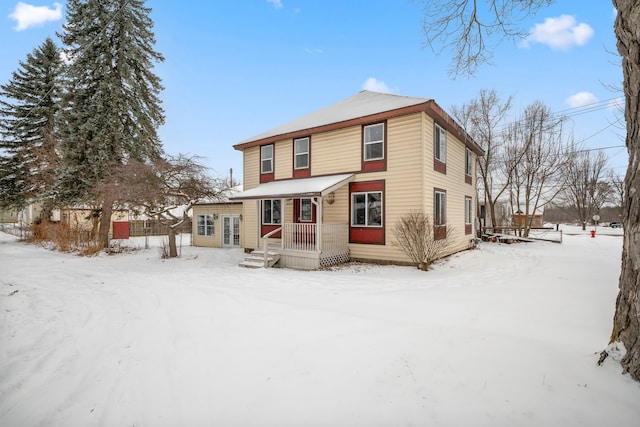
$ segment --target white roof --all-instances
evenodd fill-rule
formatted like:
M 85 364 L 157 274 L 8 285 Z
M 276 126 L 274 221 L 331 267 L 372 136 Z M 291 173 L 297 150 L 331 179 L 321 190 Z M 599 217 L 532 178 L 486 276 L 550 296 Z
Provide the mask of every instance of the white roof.
M 240 142 L 238 145 L 275 136 L 297 131 L 304 130 L 363 117 L 378 113 L 390 111 L 428 102 L 432 99 L 394 95 L 364 90 L 350 97 L 324 108 L 311 113 Z
M 349 182 L 355 179 L 355 174 L 340 174 L 334 175 L 306 178 L 281 180 L 265 183 L 249 190 L 244 191 L 230 198 L 232 200 L 265 199 L 312 197 L 324 196 Z

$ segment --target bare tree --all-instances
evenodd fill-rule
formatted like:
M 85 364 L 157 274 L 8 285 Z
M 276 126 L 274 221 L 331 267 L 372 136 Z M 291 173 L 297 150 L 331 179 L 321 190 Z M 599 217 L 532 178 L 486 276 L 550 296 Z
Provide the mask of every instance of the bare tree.
M 594 155 L 589 151 L 577 150 L 570 154 L 564 169 L 566 185 L 563 194 L 567 202 L 575 212 L 584 230 L 586 229 L 586 223 L 593 215 L 598 213 L 603 205 L 610 200 L 611 194 L 611 187 L 608 182 L 604 181 L 605 168 L 607 161 L 606 155 L 600 150 Z
M 177 257 L 176 233 L 179 228 L 188 218 L 188 213 L 196 203 L 204 200 L 211 201 L 222 200 L 229 188 L 227 180 L 211 178 L 206 167 L 199 163 L 196 156 L 179 155 L 159 161 L 146 163 L 133 161 L 117 166 L 111 173 L 112 178 L 98 187 L 98 193 L 102 199 L 114 200 L 114 207 L 131 209 L 157 219 L 169 226 L 169 257 Z
M 462 74 L 474 74 L 480 65 L 491 62 L 492 53 L 498 43 L 506 38 L 516 40 L 523 38 L 527 34 L 518 26 L 524 18 L 533 14 L 542 7 L 551 4 L 554 0 L 495 0 L 487 1 L 487 9 L 478 9 L 478 1 L 462 0 L 421 0 L 424 5 L 424 16 L 423 29 L 426 41 L 424 44 L 439 54 L 448 49 L 453 50 L 453 58 L 449 74 L 456 76 Z
M 507 154 L 504 167 L 512 174 L 509 179 L 511 204 L 514 211 L 523 215 L 525 219 L 532 218 L 539 209 L 552 201 L 561 191 L 563 187 L 562 167 L 566 161 L 567 145 L 564 140 L 562 120 L 555 117 L 547 106 L 538 101 L 528 106 L 525 110 L 522 119 L 515 122 L 508 126 L 505 132 L 505 138 L 507 142 Z M 523 235 L 527 237 L 532 224 L 527 219 L 523 225 Z
M 406 255 L 413 261 L 420 270 L 427 271 L 434 262 L 445 254 L 450 242 L 448 238 L 452 232 L 452 228 L 448 225 L 445 238 L 436 238 L 433 225 L 429 216 L 421 212 L 410 212 L 399 219 L 399 221 L 393 229 L 394 237 L 393 244 L 401 248 Z
M 608 180 L 611 186 L 612 190 L 611 197 L 614 204 L 619 207 L 622 207 L 624 199 L 624 178 L 619 175 L 611 168 L 608 173 Z
M 637 0 L 612 0 L 617 11 L 614 29 L 616 35 L 618 52 L 622 58 L 623 88 L 625 100 L 626 144 L 629 155 L 629 166 L 625 177 L 623 211 L 624 241 L 619 289 L 610 342 L 621 342 L 627 351 L 621 362 L 623 369 L 640 382 L 640 259 L 637 255 L 640 251 L 640 190 L 640 125 L 640 50 L 640 8 Z M 542 7 L 551 4 L 553 0 L 487 0 L 487 9 L 479 7 L 480 2 L 465 0 L 422 0 L 425 6 L 424 30 L 427 44 L 439 52 L 447 48 L 453 48 L 452 70 L 454 74 L 473 74 L 479 65 L 490 61 L 492 49 L 488 42 L 497 39 L 518 37 L 524 31 L 515 29 L 518 24 Z
M 509 188 L 511 171 L 504 171 L 504 164 L 505 146 L 500 129 L 504 124 L 506 114 L 510 111 L 512 98 L 510 97 L 503 101 L 495 90 L 488 90 L 482 89 L 478 97 L 459 107 L 451 107 L 452 114 L 474 139 L 484 147 L 485 156 L 479 156 L 477 161 L 478 173 L 486 208 L 486 215 L 490 218 L 492 226 L 499 225 L 496 207 L 500 199 Z

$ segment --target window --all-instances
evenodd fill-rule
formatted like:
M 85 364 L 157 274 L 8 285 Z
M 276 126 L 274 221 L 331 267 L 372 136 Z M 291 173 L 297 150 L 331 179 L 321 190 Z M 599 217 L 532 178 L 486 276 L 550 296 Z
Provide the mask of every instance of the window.
M 267 199 L 262 202 L 263 206 L 263 210 L 262 221 L 263 224 L 281 224 L 281 199 Z
M 308 137 L 304 138 L 294 139 L 294 169 L 305 169 L 309 167 L 309 138 Z
M 204 215 L 197 215 L 197 235 L 202 236 L 214 236 L 214 222 L 213 215 L 206 214 Z
M 309 222 L 313 221 L 313 206 L 311 198 L 304 198 L 300 200 L 300 222 Z
M 266 145 L 261 147 L 261 174 L 269 173 L 273 173 L 273 145 Z
M 465 217 L 465 234 L 471 234 L 472 230 L 473 207 L 473 202 L 471 197 L 465 197 L 465 203 L 464 207 Z
M 466 151 L 465 164 L 465 175 L 467 176 L 471 176 L 472 174 L 472 152 L 467 147 Z
M 382 192 L 367 192 L 365 193 L 352 193 L 352 226 L 371 227 L 382 227 Z
M 380 160 L 384 158 L 384 123 L 380 123 L 374 125 L 364 126 L 364 161 L 376 160 Z
M 444 163 L 446 163 L 446 132 L 443 128 L 436 124 L 434 131 L 434 156 L 437 161 Z
M 446 192 L 443 190 L 435 190 L 434 193 L 434 240 L 446 239 L 447 235 L 446 220 Z
M 434 225 L 439 226 L 446 225 L 446 192 L 440 190 L 436 190 L 434 198 Z

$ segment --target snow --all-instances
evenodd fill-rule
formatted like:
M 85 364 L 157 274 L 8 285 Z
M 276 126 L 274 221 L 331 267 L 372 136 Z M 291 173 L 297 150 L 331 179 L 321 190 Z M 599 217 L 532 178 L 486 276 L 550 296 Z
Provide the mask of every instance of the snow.
M 396 95 L 363 90 L 352 96 L 335 103 L 329 106 L 313 112 L 240 142 L 237 146 L 263 139 L 297 131 L 311 129 L 317 127 L 363 117 L 378 113 L 385 112 L 429 102 L 431 99 Z
M 426 273 L 407 267 L 351 264 L 325 271 L 303 272 L 283 269 L 251 270 L 237 267 L 243 256 L 242 251 L 183 246 L 181 259 L 161 260 L 157 248 L 113 255 L 85 257 L 53 252 L 16 241 L 14 237 L 0 232 L 0 426 L 7 426 L 421 426 L 637 426 L 640 419 L 640 385 L 621 373 L 619 361 L 610 356 L 601 367 L 596 363 L 609 338 L 617 290 L 622 244 L 621 231 L 598 227 L 596 239 L 575 228 L 566 226 L 563 244 L 543 242 L 513 244 L 481 243 L 478 248 L 447 258 Z M 145 243 L 131 239 L 127 244 L 143 248 Z
M 256 187 L 237 194 L 230 199 L 237 200 L 292 197 L 315 196 L 323 196 L 355 179 L 355 174 L 338 174 L 316 177 L 291 179 L 267 182 Z

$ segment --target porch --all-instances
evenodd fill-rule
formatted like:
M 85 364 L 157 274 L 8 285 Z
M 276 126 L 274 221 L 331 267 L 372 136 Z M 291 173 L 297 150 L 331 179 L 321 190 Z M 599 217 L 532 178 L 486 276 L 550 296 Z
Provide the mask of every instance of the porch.
M 234 199 L 248 202 L 255 201 L 255 207 L 245 203 L 245 208 L 257 212 L 255 226 L 257 237 L 255 248 L 240 265 L 257 268 L 276 266 L 295 269 L 312 270 L 349 261 L 349 226 L 347 222 L 335 222 L 345 219 L 343 215 L 324 211 L 334 209 L 334 192 L 346 184 L 354 180 L 354 174 L 337 175 L 277 181 L 265 183 L 239 194 Z

